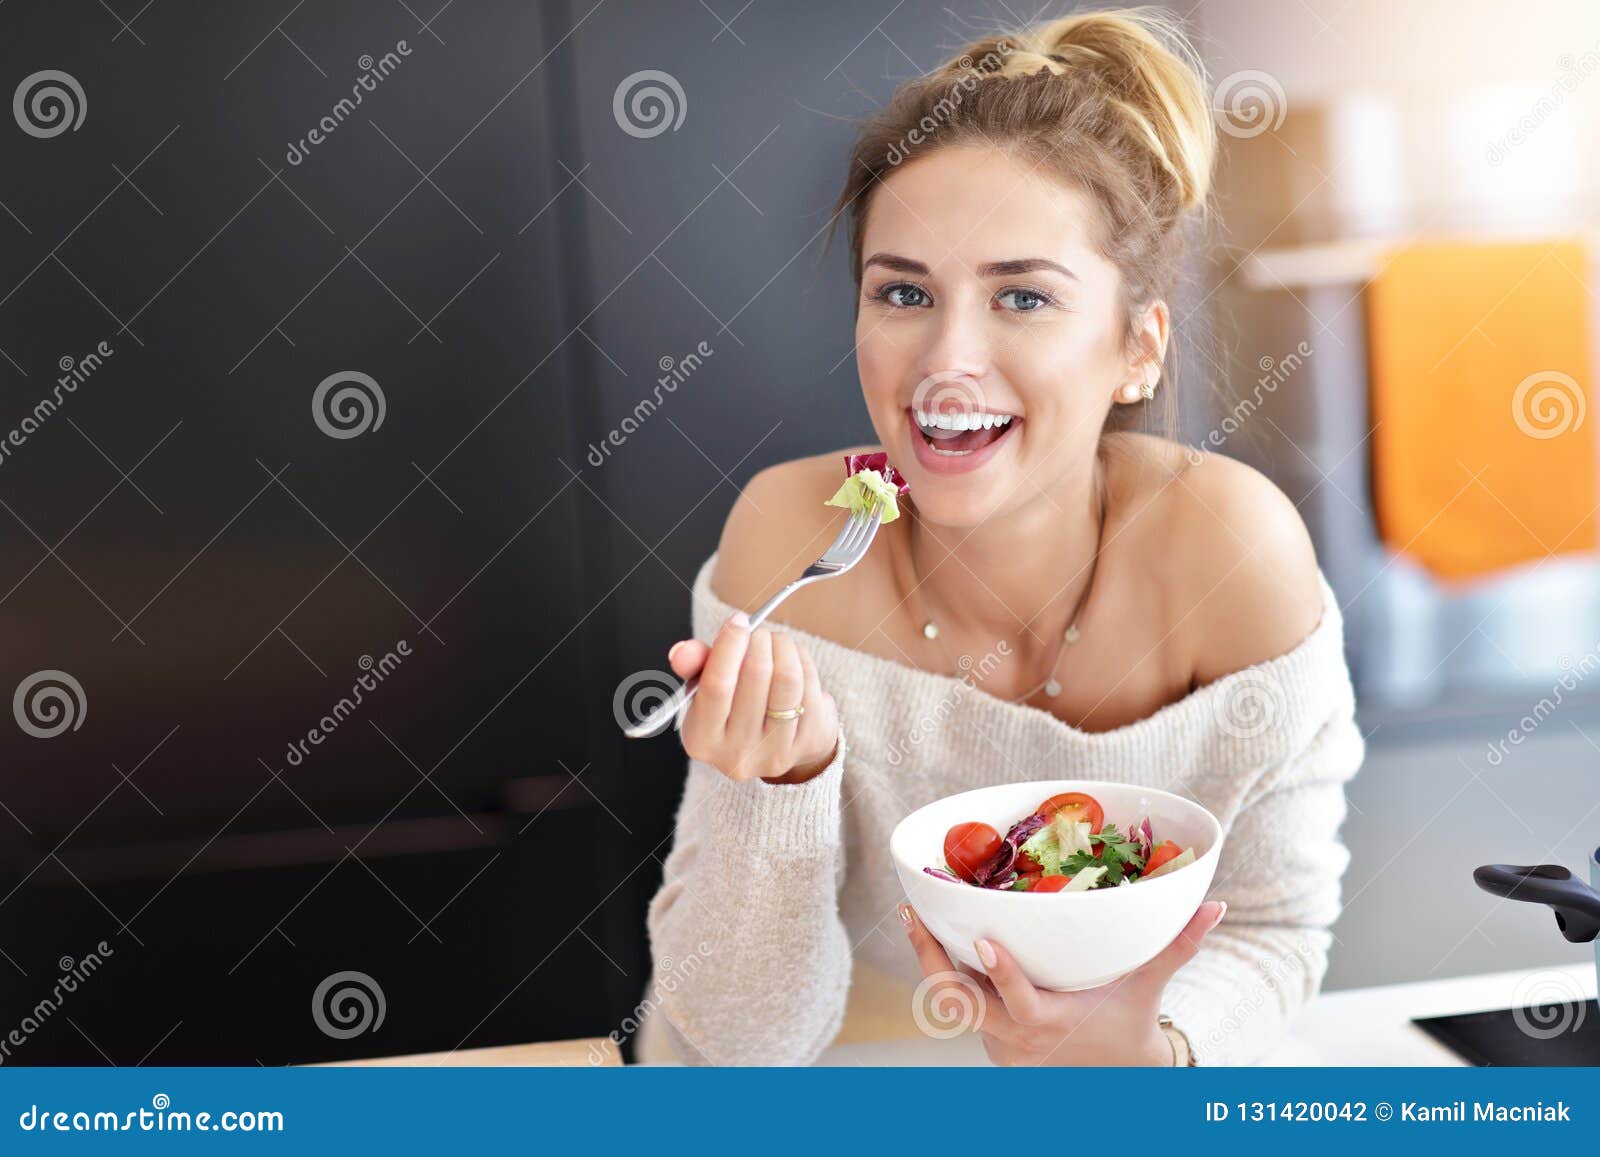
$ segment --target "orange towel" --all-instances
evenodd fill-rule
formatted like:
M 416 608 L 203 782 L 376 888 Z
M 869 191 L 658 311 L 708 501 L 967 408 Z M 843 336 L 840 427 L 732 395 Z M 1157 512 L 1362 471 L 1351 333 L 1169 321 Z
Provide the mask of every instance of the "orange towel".
M 1594 550 L 1596 493 L 1587 254 L 1579 241 L 1541 243 L 1424 243 L 1392 253 L 1367 292 L 1373 434 L 1373 484 L 1380 535 L 1388 546 L 1413 558 L 1442 580 L 1464 580 L 1549 556 Z

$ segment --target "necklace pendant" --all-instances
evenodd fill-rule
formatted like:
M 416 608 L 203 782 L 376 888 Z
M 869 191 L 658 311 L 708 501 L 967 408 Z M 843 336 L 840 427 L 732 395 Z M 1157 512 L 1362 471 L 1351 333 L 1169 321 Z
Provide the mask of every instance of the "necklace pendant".
M 1079 631 L 1076 623 L 1072 623 L 1067 629 L 1064 635 L 1064 641 L 1070 644 L 1076 642 L 1079 636 Z
M 922 633 L 927 640 L 934 640 L 938 638 L 939 634 L 938 628 L 934 622 L 930 620 L 923 625 Z
M 1053 677 L 1046 682 L 1044 689 L 1046 694 L 1052 698 L 1060 694 L 1062 689 L 1061 684 Z

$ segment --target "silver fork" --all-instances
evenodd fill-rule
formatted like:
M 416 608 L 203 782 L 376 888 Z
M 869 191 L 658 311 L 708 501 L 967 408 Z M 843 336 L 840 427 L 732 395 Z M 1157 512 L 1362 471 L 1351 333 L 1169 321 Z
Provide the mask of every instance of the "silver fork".
M 852 515 L 831 546 L 796 579 L 785 586 L 750 616 L 750 629 L 754 630 L 781 604 L 797 590 L 812 583 L 844 574 L 858 563 L 868 550 L 881 524 L 881 501 L 875 500 L 866 511 Z M 653 736 L 665 731 L 668 726 L 681 723 L 682 714 L 697 692 L 700 679 L 697 674 L 689 679 L 642 720 L 623 729 L 626 736 L 635 739 Z

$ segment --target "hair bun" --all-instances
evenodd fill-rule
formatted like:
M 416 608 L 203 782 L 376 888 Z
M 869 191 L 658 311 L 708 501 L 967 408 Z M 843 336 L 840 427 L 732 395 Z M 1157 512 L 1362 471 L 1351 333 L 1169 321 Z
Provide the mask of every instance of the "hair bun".
M 976 49 L 1004 42 L 1011 49 L 1004 54 L 1004 65 L 993 76 L 1027 76 L 1045 69 L 1053 75 L 1083 80 L 1105 93 L 1130 130 L 1144 143 L 1161 169 L 1176 183 L 1182 208 L 1203 208 L 1209 194 L 1217 145 L 1204 64 L 1189 42 L 1178 19 L 1165 9 L 1148 6 L 1076 13 L 1027 28 L 1009 37 L 984 39 L 967 50 L 962 57 L 977 56 Z

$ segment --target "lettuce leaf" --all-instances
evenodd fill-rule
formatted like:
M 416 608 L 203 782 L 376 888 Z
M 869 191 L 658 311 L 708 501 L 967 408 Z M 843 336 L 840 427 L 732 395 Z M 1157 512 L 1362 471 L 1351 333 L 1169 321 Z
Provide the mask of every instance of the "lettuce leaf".
M 888 523 L 899 517 L 898 498 L 909 492 L 909 486 L 895 468 L 888 464 L 886 453 L 879 452 L 874 454 L 844 456 L 847 478 L 832 497 L 824 504 L 840 507 L 855 513 L 865 513 L 876 499 L 882 505 L 881 523 Z
M 1185 850 L 1176 857 L 1162 864 L 1152 871 L 1141 876 L 1140 880 L 1149 880 L 1166 874 L 1193 863 L 1196 858 L 1193 847 Z
M 1090 836 L 1092 825 L 1086 821 L 1073 821 L 1066 813 L 1058 812 L 1055 817 L 1022 843 L 1020 851 L 1029 855 L 1040 864 L 1044 875 L 1065 874 L 1062 863 L 1068 858 L 1079 853 L 1088 854 L 1091 850 Z
M 1088 890 L 1095 887 L 1107 870 L 1104 866 L 1086 867 L 1074 874 L 1069 882 L 1062 888 L 1062 892 L 1071 892 Z

